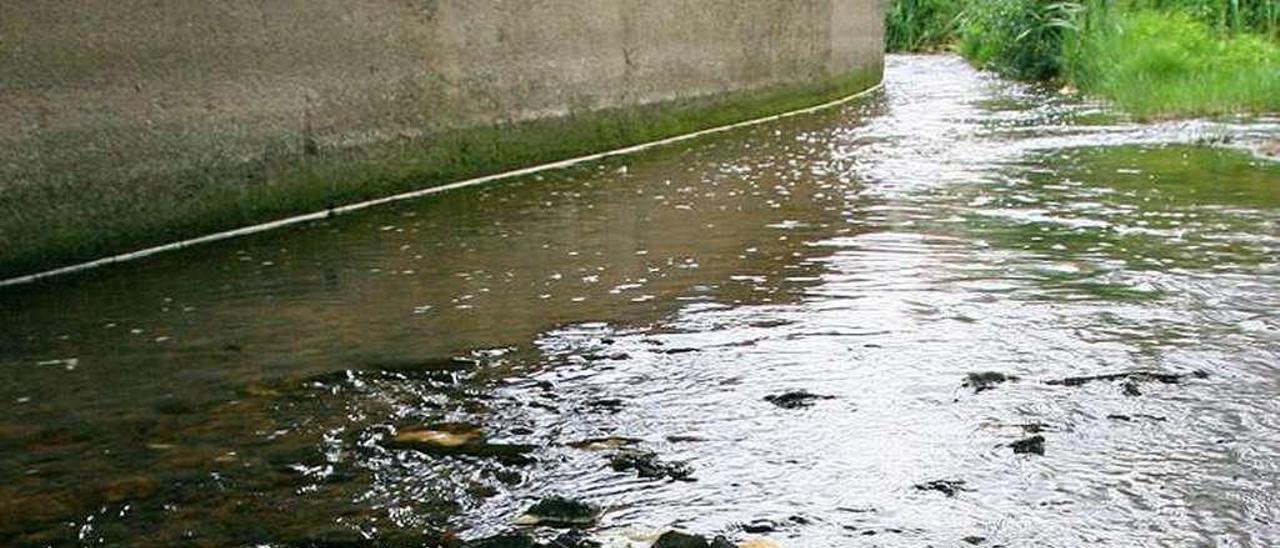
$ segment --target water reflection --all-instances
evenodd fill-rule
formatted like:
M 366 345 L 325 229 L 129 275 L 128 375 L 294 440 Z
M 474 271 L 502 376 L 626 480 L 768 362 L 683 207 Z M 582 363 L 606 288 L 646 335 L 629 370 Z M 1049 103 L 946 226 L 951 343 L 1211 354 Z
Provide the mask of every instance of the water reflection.
M 965 538 L 995 545 L 1265 545 L 1276 542 L 1280 408 L 1275 399 L 1280 303 L 1280 168 L 1241 153 L 1193 145 L 1203 134 L 1276 135 L 1280 129 L 1268 120 L 1135 125 L 1092 105 L 989 78 L 947 57 L 892 58 L 886 94 L 847 109 L 515 183 L 460 192 L 0 293 L 0 362 L 9 380 L 0 390 L 7 413 L 0 421 L 0 540 L 14 544 L 288 544 L 410 538 L 444 528 L 471 537 L 497 533 L 541 495 L 564 494 L 606 507 L 598 532 L 676 527 L 740 538 L 762 534 L 791 547 L 953 545 Z M 478 424 L 492 444 L 533 445 L 531 459 L 433 455 L 388 444 L 397 431 L 439 424 Z M 693 483 L 613 469 L 609 458 L 624 448 L 689 466 Z M 1176 383 L 1133 378 L 1060 385 L 1047 380 L 1130 371 L 1192 375 Z M 982 392 L 963 386 L 966 374 L 989 371 L 1018 377 Z M 1015 454 L 1008 445 L 1035 433 L 1045 438 L 1044 456 Z M 819 396 L 807 406 L 779 407 L 765 398 L 800 390 Z

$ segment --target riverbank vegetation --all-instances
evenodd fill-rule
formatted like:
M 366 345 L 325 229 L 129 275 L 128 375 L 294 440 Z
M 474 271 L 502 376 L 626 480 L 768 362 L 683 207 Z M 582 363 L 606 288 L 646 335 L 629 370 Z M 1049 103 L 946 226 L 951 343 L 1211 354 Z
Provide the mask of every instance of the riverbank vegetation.
M 1088 0 L 1084 1 L 1006 0 L 893 0 L 887 10 L 888 47 L 892 51 L 931 51 L 952 48 L 978 66 L 1018 79 L 1057 81 L 1107 99 L 1140 118 L 1280 111 L 1280 3 L 1275 0 Z

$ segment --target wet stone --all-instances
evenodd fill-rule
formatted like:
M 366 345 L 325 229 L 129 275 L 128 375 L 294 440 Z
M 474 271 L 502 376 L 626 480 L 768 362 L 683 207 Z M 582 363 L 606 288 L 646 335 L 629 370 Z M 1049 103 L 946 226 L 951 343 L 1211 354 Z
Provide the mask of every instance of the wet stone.
M 1137 419 L 1143 419 L 1158 422 L 1165 422 L 1167 418 L 1146 414 L 1136 414 L 1132 415 L 1118 414 L 1111 414 L 1106 417 L 1111 420 L 1115 420 L 1125 422 L 1131 422 Z
M 969 373 L 966 377 L 962 385 L 967 388 L 972 388 L 975 394 L 994 389 L 998 385 L 1019 380 L 1019 377 L 997 372 L 980 372 L 976 373 Z
M 537 548 L 538 544 L 532 536 L 522 533 L 509 533 L 470 541 L 464 544 L 464 548 Z
M 962 492 L 972 490 L 965 487 L 966 482 L 962 480 L 937 480 L 915 485 L 914 488 L 921 491 L 936 491 L 943 494 L 948 497 L 953 497 Z
M 422 377 L 437 380 L 450 380 L 453 374 L 469 372 L 479 368 L 482 364 L 478 360 L 462 357 L 451 357 L 449 358 L 433 359 L 417 361 L 389 362 L 374 363 L 364 368 L 369 370 L 415 377 Z
M 676 531 L 669 531 L 658 538 L 656 542 L 652 545 L 652 548 L 735 548 L 734 544 L 723 537 L 718 536 L 710 540 L 703 536 L 684 533 Z
M 642 443 L 641 439 L 616 436 L 608 436 L 610 437 L 592 438 L 570 443 L 568 447 L 586 451 L 600 451 L 613 450 Z
M 785 409 L 798 409 L 810 407 L 817 401 L 835 399 L 833 396 L 818 395 L 810 393 L 806 391 L 791 391 L 781 394 L 768 396 L 763 399 L 768 402 Z
M 1131 380 L 1124 383 L 1122 388 L 1124 395 L 1131 397 L 1141 396 L 1142 394 L 1141 390 L 1138 387 L 1137 383 Z
M 655 453 L 644 451 L 621 451 L 610 458 L 610 467 L 617 472 L 634 471 L 639 477 L 647 479 L 659 479 L 664 477 L 679 481 L 693 481 L 692 474 L 692 468 L 683 462 L 664 462 Z
M 770 520 L 765 520 L 756 520 L 740 526 L 742 531 L 751 534 L 763 534 L 775 532 L 778 530 L 778 525 Z
M 586 404 L 590 407 L 604 410 L 608 412 L 615 413 L 621 411 L 625 404 L 624 400 L 613 398 L 607 398 L 603 399 L 598 399 L 590 401 Z
M 986 537 L 976 536 L 967 536 L 960 539 L 964 542 L 971 545 L 978 545 L 982 544 L 986 541 Z
M 602 548 L 602 544 L 589 538 L 579 531 L 569 531 L 560 535 L 548 543 L 548 548 Z
M 494 469 L 486 469 L 485 474 L 492 477 L 502 483 L 508 485 L 517 485 L 523 482 L 523 475 L 517 471 L 500 468 Z
M 672 348 L 670 349 L 666 349 L 661 351 L 662 354 L 671 355 L 676 355 L 701 352 L 696 348 Z
M 428 454 L 444 456 L 459 455 L 495 459 L 505 464 L 520 466 L 537 462 L 529 455 L 536 447 L 529 445 L 488 443 L 478 427 L 462 424 L 446 424 L 429 427 L 420 427 L 404 429 L 383 444 L 390 449 L 415 450 Z
M 528 510 L 516 521 L 516 525 L 527 526 L 542 526 L 558 528 L 580 528 L 593 526 L 598 519 L 599 511 L 594 507 L 585 503 L 561 497 L 549 497 L 538 502 Z
M 1046 384 L 1073 387 L 1081 386 L 1093 382 L 1126 380 L 1134 383 L 1151 382 L 1157 382 L 1165 384 L 1178 384 L 1187 378 L 1206 379 L 1210 375 L 1203 371 L 1197 371 L 1187 374 L 1176 374 L 1140 371 L 1127 372 L 1087 376 L 1069 377 L 1062 379 L 1046 381 Z
M 466 425 L 441 425 L 434 428 L 411 428 L 402 430 L 393 437 L 392 442 L 396 447 L 433 450 L 452 449 L 480 442 L 483 438 L 481 430 L 477 427 Z
M 1015 454 L 1028 454 L 1045 455 L 1045 437 L 1037 435 L 1014 442 L 1009 445 Z

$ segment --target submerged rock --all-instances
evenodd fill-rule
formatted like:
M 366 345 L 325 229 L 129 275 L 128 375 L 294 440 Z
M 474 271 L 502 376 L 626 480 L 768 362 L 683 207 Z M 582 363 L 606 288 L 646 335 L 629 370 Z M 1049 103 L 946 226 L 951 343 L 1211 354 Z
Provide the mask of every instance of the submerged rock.
M 1158 382 L 1166 384 L 1177 384 L 1188 378 L 1203 379 L 1208 378 L 1208 373 L 1201 371 L 1185 374 L 1179 374 L 1139 371 L 1072 377 L 1062 379 L 1046 381 L 1046 384 L 1075 387 L 1098 381 L 1109 381 L 1126 380 L 1134 383 L 1149 382 Z
M 591 438 L 568 444 L 569 447 L 586 451 L 603 451 L 614 450 L 638 444 L 642 442 L 640 439 L 617 436 L 610 436 L 599 438 Z
M 692 481 L 692 468 L 685 462 L 664 462 L 655 453 L 644 451 L 622 451 L 610 457 L 610 467 L 616 472 L 635 471 L 639 477 L 649 479 L 657 479 L 666 477 L 679 481 Z
M 1042 435 L 1037 435 L 1014 442 L 1009 445 L 1013 450 L 1015 454 L 1030 454 L 1045 455 L 1045 439 Z
M 540 501 L 529 509 L 526 513 L 516 520 L 516 525 L 529 526 L 542 526 L 558 528 L 578 528 L 589 527 L 595 524 L 599 516 L 599 510 L 589 504 L 561 497 L 550 497 Z
M 751 534 L 762 534 L 776 532 L 779 528 L 777 524 L 769 520 L 761 519 L 749 523 L 740 525 L 741 531 Z
M 1280 139 L 1277 139 L 1265 144 L 1260 147 L 1262 154 L 1276 159 L 1280 159 Z
M 402 448 L 425 449 L 452 449 L 479 442 L 483 439 L 482 431 L 477 427 L 469 425 L 442 425 L 435 428 L 411 428 L 400 431 L 392 438 L 392 443 Z
M 1165 422 L 1167 419 L 1163 417 L 1146 414 L 1136 414 L 1132 415 L 1118 414 L 1109 414 L 1106 418 L 1125 422 L 1130 422 L 1136 419 L 1144 419 L 1157 422 Z
M 1133 397 L 1141 396 L 1142 394 L 1136 382 L 1132 380 L 1129 380 L 1124 383 L 1122 388 L 1124 395 L 1128 396 Z
M 997 372 L 979 372 L 977 373 L 969 373 L 966 377 L 962 385 L 967 388 L 972 388 L 976 394 L 984 391 L 993 389 L 999 385 L 1008 382 L 1016 382 L 1020 377 Z
M 527 465 L 536 461 L 527 454 L 534 450 L 535 446 L 514 444 L 497 444 L 487 442 L 480 428 L 472 425 L 462 424 L 443 424 L 430 427 L 418 427 L 403 429 L 383 444 L 388 448 L 414 450 L 435 455 L 459 455 L 492 458 L 509 465 Z
M 532 536 L 522 533 L 509 533 L 470 541 L 464 544 L 464 548 L 537 548 L 538 544 Z
M 613 413 L 616 413 L 622 410 L 625 405 L 623 400 L 615 398 L 606 398 L 602 399 L 598 399 L 587 402 L 587 405 L 593 408 L 600 409 Z
M 464 357 L 450 357 L 417 361 L 391 362 L 381 362 L 368 365 L 365 369 L 410 375 L 428 375 L 443 372 L 462 372 L 477 369 L 482 365 L 478 360 Z
M 721 536 L 709 540 L 703 536 L 689 534 L 677 531 L 669 531 L 658 538 L 656 542 L 652 545 L 652 548 L 736 548 L 733 543 Z
M 763 398 L 768 402 L 785 409 L 797 409 L 810 407 L 817 401 L 835 399 L 833 396 L 819 395 L 813 394 L 803 390 L 799 391 L 791 391 L 776 395 L 771 395 Z
M 914 488 L 921 491 L 936 491 L 942 493 L 948 497 L 953 497 L 962 492 L 971 490 L 965 487 L 966 482 L 962 480 L 937 480 L 914 485 Z
M 582 533 L 577 531 L 568 531 L 557 537 L 548 544 L 548 548 L 602 548 L 603 544 L 589 538 Z

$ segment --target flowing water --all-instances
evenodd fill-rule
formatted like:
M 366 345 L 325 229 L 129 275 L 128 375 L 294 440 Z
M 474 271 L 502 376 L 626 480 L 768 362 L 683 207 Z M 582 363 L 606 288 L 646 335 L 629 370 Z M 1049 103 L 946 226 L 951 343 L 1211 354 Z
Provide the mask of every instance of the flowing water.
M 1228 147 L 1280 137 L 1280 123 L 1272 119 L 1137 124 L 1089 103 L 982 75 L 951 57 L 892 57 L 884 92 L 846 107 L 584 167 L 444 195 L 0 291 L 0 544 L 166 546 L 413 544 L 440 530 L 471 539 L 499 533 L 541 496 L 564 495 L 604 508 L 594 535 L 617 539 L 673 527 L 740 540 L 762 535 L 783 546 L 1271 546 L 1280 537 L 1280 166 Z M 490 442 L 533 446 L 527 458 L 433 454 L 388 443 L 397 432 L 445 422 L 482 427 Z M 612 454 L 641 451 L 684 466 L 690 481 L 645 477 L 609 466 Z M 765 399 L 797 390 L 823 397 L 785 408 Z M 1017 377 L 991 386 L 966 384 L 967 375 L 985 371 Z M 1042 435 L 1043 454 L 1015 452 L 1010 443 Z

